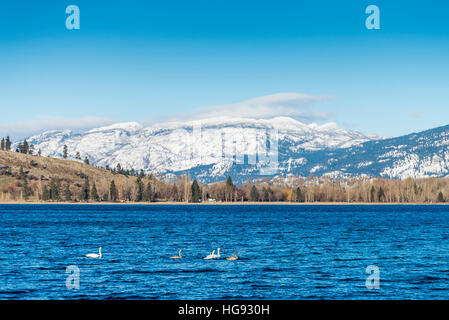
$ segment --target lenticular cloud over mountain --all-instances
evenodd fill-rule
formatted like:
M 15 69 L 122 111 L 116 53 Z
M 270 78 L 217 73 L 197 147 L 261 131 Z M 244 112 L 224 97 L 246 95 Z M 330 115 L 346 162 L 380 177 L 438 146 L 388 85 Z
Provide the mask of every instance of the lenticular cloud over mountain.
M 251 118 L 271 118 L 281 116 L 287 116 L 308 121 L 329 119 L 333 113 L 327 112 L 318 112 L 312 108 L 314 104 L 328 101 L 335 98 L 332 96 L 315 96 L 298 93 L 278 93 L 269 95 L 258 97 L 235 103 L 213 106 L 199 108 L 190 113 L 186 113 L 188 117 L 197 119 L 200 118 L 204 119 L 222 117 Z

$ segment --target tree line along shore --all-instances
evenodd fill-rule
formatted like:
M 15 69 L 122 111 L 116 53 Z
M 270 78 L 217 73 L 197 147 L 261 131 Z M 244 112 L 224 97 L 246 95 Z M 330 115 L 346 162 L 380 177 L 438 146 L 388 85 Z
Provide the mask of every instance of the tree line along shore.
M 445 203 L 449 198 L 449 178 L 427 178 L 398 180 L 364 177 L 335 179 L 328 177 L 293 177 L 270 179 L 258 179 L 236 186 L 230 177 L 223 181 L 209 184 L 202 184 L 188 175 L 181 175 L 169 180 L 139 171 L 122 168 L 119 163 L 115 168 L 102 168 L 89 165 L 88 159 L 67 160 L 67 147 L 64 147 L 62 159 L 45 157 L 33 154 L 33 149 L 24 141 L 15 152 L 10 150 L 12 144 L 9 139 L 2 139 L 0 151 L 0 202 L 102 202 L 177 202 L 181 203 L 252 202 L 345 203 Z

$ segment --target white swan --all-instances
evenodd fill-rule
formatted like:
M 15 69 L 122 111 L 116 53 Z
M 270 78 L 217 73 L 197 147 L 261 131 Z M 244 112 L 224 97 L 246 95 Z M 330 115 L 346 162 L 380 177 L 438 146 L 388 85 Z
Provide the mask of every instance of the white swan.
M 178 255 L 172 256 L 171 255 L 170 259 L 180 259 L 183 257 L 181 255 L 182 249 L 180 249 Z
M 86 257 L 93 258 L 100 258 L 101 260 L 102 256 L 102 252 L 101 254 L 102 247 L 99 247 L 99 252 L 98 254 L 94 253 L 92 253 L 86 254 Z
M 235 252 L 233 256 L 227 257 L 226 260 L 231 261 L 239 260 L 238 259 L 237 252 Z
M 205 259 L 219 259 L 220 257 L 220 248 L 217 249 L 217 254 L 215 254 L 215 250 L 213 250 L 212 254 L 211 254 L 204 258 Z
M 216 257 L 215 252 L 215 250 L 213 250 L 211 254 L 203 258 L 207 260 L 210 259 L 214 259 Z

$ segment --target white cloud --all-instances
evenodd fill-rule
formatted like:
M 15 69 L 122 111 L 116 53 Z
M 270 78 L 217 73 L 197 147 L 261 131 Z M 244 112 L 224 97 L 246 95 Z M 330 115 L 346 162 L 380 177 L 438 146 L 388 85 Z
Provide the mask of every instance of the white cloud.
M 196 119 L 218 117 L 262 118 L 272 118 L 278 116 L 289 116 L 301 120 L 310 121 L 327 119 L 331 117 L 333 113 L 327 112 L 319 112 L 313 109 L 312 105 L 334 99 L 332 96 L 314 96 L 297 93 L 278 93 L 251 99 L 236 103 L 215 106 L 201 107 L 186 115 L 187 117 Z
M 6 124 L 0 124 L 0 136 L 3 137 L 9 135 L 12 140 L 22 139 L 31 135 L 43 132 L 49 130 L 59 130 L 68 129 L 76 131 L 80 131 L 89 129 L 100 126 L 111 124 L 117 122 L 110 119 L 98 117 L 89 116 L 73 118 L 46 116 L 40 116 L 37 118 L 32 120 Z
M 325 102 L 335 98 L 332 96 L 315 96 L 297 93 L 279 93 L 259 97 L 235 103 L 197 108 L 190 112 L 183 114 L 141 122 L 145 124 L 171 120 L 188 120 L 218 117 L 245 118 L 272 118 L 278 116 L 288 116 L 304 122 L 309 122 L 323 120 L 327 120 L 334 115 L 329 112 L 322 112 L 318 111 L 315 104 Z M 59 130 L 68 129 L 76 131 L 81 131 L 112 124 L 119 122 L 111 119 L 92 116 L 87 116 L 74 118 L 47 116 L 40 116 L 35 119 L 20 122 L 5 124 L 0 124 L 0 137 L 8 135 L 14 140 L 22 139 L 35 134 L 50 130 Z

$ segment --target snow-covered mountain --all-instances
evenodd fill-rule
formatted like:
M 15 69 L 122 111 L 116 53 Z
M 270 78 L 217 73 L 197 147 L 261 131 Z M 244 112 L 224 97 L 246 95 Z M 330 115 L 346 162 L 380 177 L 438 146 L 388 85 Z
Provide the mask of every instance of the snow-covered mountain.
M 279 117 L 269 120 L 240 119 L 230 118 L 218 118 L 186 122 L 168 122 L 145 127 L 135 122 L 120 123 L 113 125 L 94 129 L 81 133 L 76 133 L 69 130 L 45 132 L 28 138 L 27 141 L 35 146 L 35 150 L 41 150 L 43 156 L 62 157 L 64 144 L 68 147 L 69 159 L 74 159 L 78 151 L 83 159 L 87 156 L 93 165 L 115 167 L 119 164 L 124 168 L 133 169 L 162 174 L 192 171 L 205 180 L 209 177 L 213 180 L 223 177 L 233 166 L 240 165 L 246 168 L 239 175 L 257 174 L 263 157 L 271 161 L 271 165 L 286 156 L 294 160 L 290 161 L 295 165 L 302 164 L 300 154 L 305 151 L 333 150 L 358 144 L 374 139 L 359 132 L 342 129 L 333 123 L 323 125 L 305 124 L 287 117 Z
M 391 178 L 445 176 L 449 175 L 449 126 L 442 127 L 395 138 L 382 139 L 357 132 L 343 129 L 332 123 L 323 125 L 305 124 L 290 118 L 280 117 L 269 120 L 219 118 L 198 121 L 161 123 L 145 127 L 136 122 L 120 123 L 79 133 L 68 131 L 50 131 L 28 138 L 28 142 L 34 145 L 36 150 L 41 150 L 43 156 L 62 157 L 63 146 L 67 145 L 70 159 L 74 159 L 78 151 L 83 159 L 87 156 L 93 165 L 115 167 L 119 164 L 126 169 L 142 170 L 169 176 L 187 172 L 205 183 L 225 179 L 229 174 L 237 182 L 242 182 L 250 178 L 296 175 L 301 176 L 331 176 L 335 177 L 358 176 L 381 176 Z
M 290 173 L 300 175 L 311 173 L 315 175 L 346 176 L 379 176 L 387 178 L 402 179 L 409 177 L 415 178 L 434 177 L 444 177 L 449 175 L 449 125 L 394 138 L 372 141 L 342 149 L 334 150 L 322 150 L 314 152 L 305 152 L 304 156 L 305 160 L 303 165 L 294 168 Z

